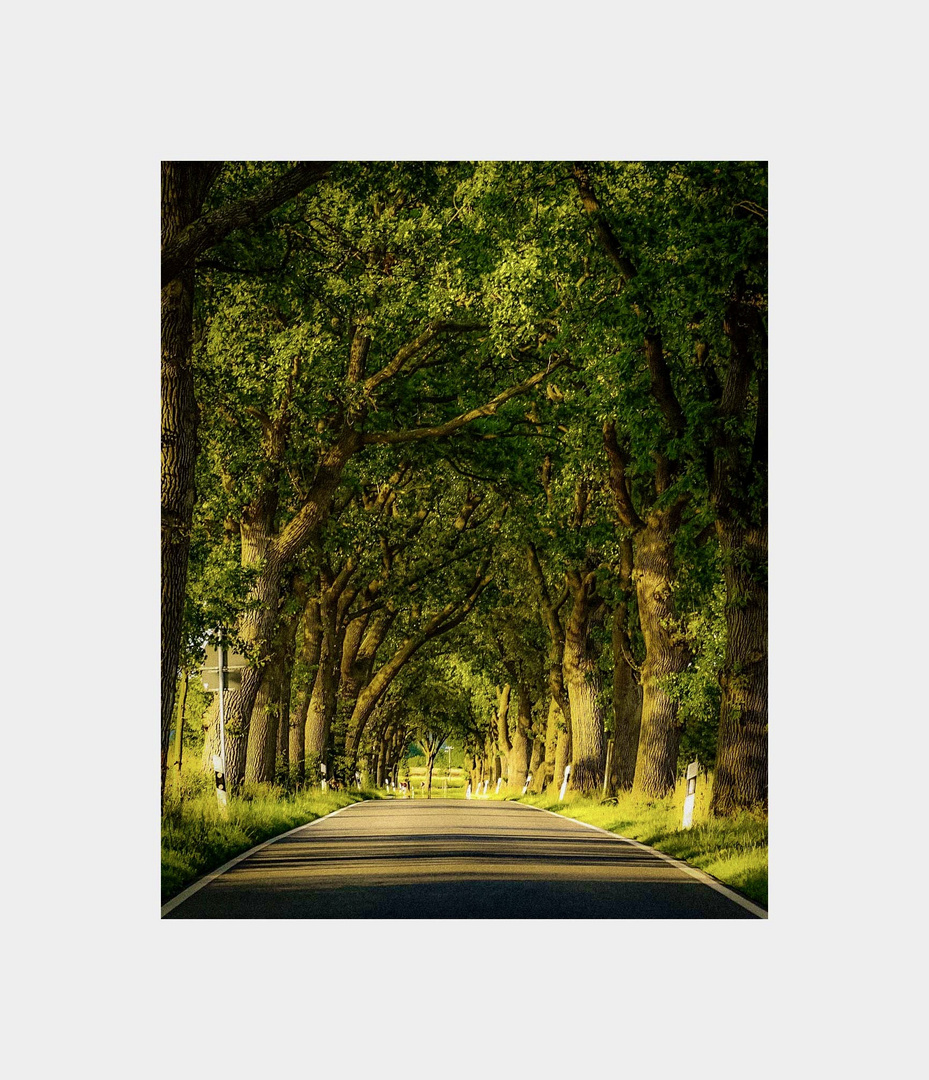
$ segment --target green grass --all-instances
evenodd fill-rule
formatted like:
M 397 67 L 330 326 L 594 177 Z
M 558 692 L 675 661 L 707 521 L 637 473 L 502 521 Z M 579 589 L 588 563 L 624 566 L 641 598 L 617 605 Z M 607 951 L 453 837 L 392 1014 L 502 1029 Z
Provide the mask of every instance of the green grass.
M 169 900 L 202 875 L 217 868 L 236 855 L 263 841 L 343 807 L 367 798 L 380 797 L 377 792 L 352 790 L 326 793 L 316 790 L 289 795 L 281 789 L 264 785 L 243 792 L 243 797 L 231 798 L 224 814 L 220 808 L 214 791 L 192 792 L 180 802 L 170 791 L 162 819 L 162 861 L 161 884 L 162 902 Z
M 734 818 L 710 818 L 708 811 L 711 783 L 702 776 L 698 782 L 693 827 L 687 830 L 681 828 L 685 784 L 681 782 L 674 793 L 661 800 L 637 801 L 627 792 L 606 803 L 568 793 L 564 803 L 558 800 L 557 793 L 514 797 L 519 801 L 553 811 L 638 841 L 699 868 L 762 906 L 768 904 L 768 824 L 766 814 L 745 812 Z
M 463 769 L 452 767 L 447 778 L 447 788 L 445 783 L 446 775 L 443 760 L 441 770 L 438 766 L 433 770 L 432 783 L 432 798 L 464 798 L 468 777 Z M 409 765 L 409 779 L 412 783 L 415 798 L 419 798 L 422 792 L 420 784 L 426 780 L 427 771 L 425 766 Z

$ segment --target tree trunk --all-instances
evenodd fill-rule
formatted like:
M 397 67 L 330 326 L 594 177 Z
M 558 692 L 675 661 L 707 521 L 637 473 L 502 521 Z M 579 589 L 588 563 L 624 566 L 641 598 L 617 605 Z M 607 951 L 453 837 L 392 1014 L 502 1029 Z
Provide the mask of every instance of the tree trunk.
M 169 736 L 179 665 L 192 517 L 195 500 L 194 473 L 198 449 L 197 432 L 199 419 L 191 367 L 194 271 L 188 268 L 165 284 L 161 291 L 161 617 L 161 751 L 161 788 L 163 793 L 169 752 Z M 162 162 L 162 246 L 169 242 L 197 217 L 208 189 L 217 172 L 215 164 L 192 162 Z
M 537 778 L 539 774 L 544 768 L 545 740 L 539 736 L 532 739 L 531 748 L 531 752 L 529 764 L 529 772 L 532 778 L 532 781 L 530 790 L 536 791 Z
M 646 657 L 641 670 L 642 707 L 639 743 L 633 789 L 636 793 L 649 798 L 663 797 L 674 790 L 681 729 L 677 720 L 678 702 L 664 683 L 667 679 L 684 671 L 692 658 L 679 626 L 673 596 L 674 572 L 673 545 L 673 524 L 665 514 L 653 513 L 646 524 L 636 535 L 634 576 L 636 581 L 640 622 L 646 649 Z
M 728 521 L 717 520 L 717 533 L 722 549 L 727 600 L 726 607 L 727 641 L 723 671 L 721 675 L 722 697 L 716 763 L 710 812 L 719 816 L 758 806 L 767 807 L 767 589 L 766 585 L 767 527 L 742 528 Z
M 542 793 L 554 779 L 555 773 L 555 760 L 558 737 L 558 729 L 559 721 L 563 715 L 554 697 L 550 697 L 549 704 L 544 745 L 544 757 L 535 771 L 531 790 L 536 793 Z
M 296 788 L 301 788 L 305 781 L 305 727 L 310 700 L 319 664 L 322 639 L 319 598 L 308 598 L 300 623 L 295 653 L 293 675 L 293 702 L 289 717 L 289 753 L 291 785 Z
M 573 603 L 565 634 L 564 670 L 571 712 L 572 757 L 570 787 L 585 794 L 599 794 L 602 781 L 604 742 L 604 730 L 601 699 L 602 680 L 590 640 L 590 627 L 603 613 L 603 603 L 594 596 L 595 584 L 593 570 L 583 574 L 572 571 L 567 575 Z
M 290 787 L 289 747 L 290 743 L 289 719 L 295 656 L 295 649 L 298 618 L 294 614 L 286 619 L 281 636 L 281 667 L 279 677 L 276 707 L 277 711 L 277 742 L 275 758 L 275 780 L 280 780 L 285 786 Z
M 277 657 L 267 667 L 253 707 L 247 742 L 246 768 L 244 778 L 246 783 L 269 783 L 273 780 L 274 761 L 277 739 L 275 703 L 277 699 L 279 667 Z
M 525 784 L 529 765 L 529 734 L 531 726 L 531 703 L 527 687 L 521 683 L 518 686 L 518 706 L 516 726 L 507 757 L 507 786 L 509 791 L 520 792 Z
M 335 605 L 327 602 L 324 595 L 320 612 L 322 635 L 317 673 L 307 712 L 305 731 L 306 783 L 314 785 L 320 782 L 320 764 L 326 762 L 327 751 L 331 726 L 336 713 L 341 645 L 337 631 Z
M 566 723 L 558 732 L 554 766 L 554 773 L 552 785 L 555 792 L 559 791 L 564 778 L 565 769 L 572 761 L 572 743 L 570 723 Z
M 176 732 L 175 737 L 176 773 L 177 789 L 180 793 L 183 750 L 183 735 L 190 674 L 187 668 L 183 668 L 181 678 L 181 696 L 177 711 Z
M 642 700 L 641 691 L 631 664 L 626 627 L 628 609 L 625 601 L 621 601 L 614 610 L 612 629 L 614 740 L 612 780 L 617 790 L 629 789 L 633 786 L 641 723 Z

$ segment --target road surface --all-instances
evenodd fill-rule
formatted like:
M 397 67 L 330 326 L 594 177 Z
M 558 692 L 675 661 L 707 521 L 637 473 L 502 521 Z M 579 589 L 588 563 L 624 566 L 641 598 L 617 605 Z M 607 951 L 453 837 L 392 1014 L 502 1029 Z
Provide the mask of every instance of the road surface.
M 754 918 L 760 916 L 654 853 L 576 822 L 512 802 L 415 799 L 364 801 L 308 825 L 261 848 L 165 913 L 165 918 L 548 918 Z

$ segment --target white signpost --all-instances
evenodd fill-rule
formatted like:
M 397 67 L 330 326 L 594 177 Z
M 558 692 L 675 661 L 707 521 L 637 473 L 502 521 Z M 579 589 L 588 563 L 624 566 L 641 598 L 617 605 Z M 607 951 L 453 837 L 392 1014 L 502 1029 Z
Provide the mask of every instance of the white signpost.
M 570 764 L 565 767 L 564 776 L 559 795 L 559 802 L 564 800 L 567 788 L 569 776 L 571 771 L 571 766 Z
M 527 791 L 532 780 L 532 774 L 528 772 L 527 777 L 524 785 L 522 790 L 522 794 L 525 795 Z
M 499 793 L 499 791 L 502 781 L 503 777 L 499 777 L 497 781 L 495 789 L 495 794 Z
M 692 820 L 695 801 L 696 779 L 699 769 L 699 761 L 695 760 L 688 765 L 686 776 L 687 788 L 683 811 L 682 828 L 687 829 L 692 828 Z

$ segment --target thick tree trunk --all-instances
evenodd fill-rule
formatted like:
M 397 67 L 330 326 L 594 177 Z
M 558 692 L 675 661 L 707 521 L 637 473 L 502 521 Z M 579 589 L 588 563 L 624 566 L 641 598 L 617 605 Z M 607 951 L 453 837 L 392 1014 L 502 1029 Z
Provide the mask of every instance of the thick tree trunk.
M 715 772 L 710 810 L 714 814 L 723 815 L 758 806 L 767 807 L 767 595 L 766 578 L 767 556 L 767 526 L 746 529 L 719 519 L 716 531 L 722 548 L 727 601 L 726 606 L 727 644 L 723 671 L 721 675 L 722 697 Z
M 566 723 L 558 732 L 554 766 L 554 774 L 552 782 L 553 791 L 559 791 L 564 778 L 565 769 L 572 761 L 572 743 L 570 723 Z
M 721 429 L 715 446 L 712 495 L 717 514 L 717 535 L 721 549 L 726 590 L 727 648 L 721 677 L 722 697 L 711 814 L 727 814 L 754 807 L 767 807 L 767 359 L 767 336 L 764 323 L 756 308 L 744 299 L 737 282 L 724 327 L 731 343 L 730 366 L 720 404 Z M 752 373 L 756 380 L 756 403 L 750 457 L 747 451 L 747 426 L 743 425 L 737 442 L 732 417 L 747 414 Z
M 336 714 L 341 644 L 336 626 L 336 613 L 333 605 L 325 602 L 325 597 L 321 607 L 322 635 L 318 668 L 306 716 L 305 739 L 306 783 L 314 785 L 318 784 L 321 776 L 320 765 L 326 762 L 331 726 Z
M 626 625 L 628 614 L 626 602 L 622 601 L 614 608 L 612 630 L 614 741 L 613 763 L 612 767 L 613 781 L 617 790 L 629 789 L 633 786 L 641 723 L 642 699 L 641 690 L 630 662 Z
M 673 525 L 664 514 L 654 513 L 636 536 L 634 577 L 636 581 L 640 622 L 646 649 L 646 657 L 641 670 L 642 705 L 641 724 L 633 791 L 650 798 L 662 797 L 674 790 L 681 731 L 678 721 L 678 703 L 665 684 L 665 679 L 685 671 L 691 659 L 691 652 L 684 641 L 673 599 L 674 570 L 673 547 Z
M 542 793 L 554 779 L 555 773 L 555 761 L 558 738 L 559 721 L 564 719 L 555 697 L 550 697 L 549 704 L 544 745 L 544 757 L 535 771 L 531 790 L 536 793 Z
M 244 778 L 246 783 L 269 783 L 273 780 L 275 748 L 277 743 L 276 714 L 275 706 L 278 692 L 278 663 L 276 658 L 267 667 L 253 706 L 247 741 L 246 765 Z
M 529 765 L 529 735 L 531 727 L 531 702 L 527 686 L 518 684 L 518 705 L 516 725 L 507 756 L 507 786 L 509 791 L 520 792 L 525 784 Z
M 254 705 L 250 724 L 245 779 L 253 783 L 271 783 L 275 780 L 277 760 L 281 744 L 287 745 L 287 724 L 282 722 L 281 699 L 285 684 L 289 699 L 289 678 L 293 660 L 293 621 L 289 620 L 281 623 L 275 636 L 274 651 L 265 668 L 265 676 Z
M 177 718 L 175 728 L 175 759 L 177 788 L 180 792 L 183 751 L 183 737 L 185 720 L 186 704 L 188 695 L 190 672 L 185 667 L 181 674 L 181 695 L 177 710 Z
M 593 622 L 602 615 L 603 605 L 594 595 L 595 584 L 593 571 L 583 574 L 572 572 L 567 577 L 574 603 L 565 632 L 564 670 L 571 711 L 572 758 L 570 784 L 572 789 L 587 794 L 598 794 L 602 783 L 604 743 L 604 729 L 601 700 L 602 680 L 590 640 L 590 632 Z
M 197 432 L 199 419 L 191 367 L 194 270 L 186 269 L 164 285 L 161 292 L 161 587 L 162 591 L 161 664 L 162 753 L 161 784 L 163 792 L 169 751 L 169 736 L 179 664 L 192 516 L 195 499 L 194 473 L 198 449 Z M 170 242 L 197 217 L 207 191 L 216 174 L 216 166 L 194 162 L 162 162 L 162 246 Z
M 496 764 L 494 782 L 501 776 L 506 776 L 505 767 L 500 766 L 502 762 L 508 762 L 508 757 L 512 746 L 509 734 L 508 717 L 511 689 L 509 684 L 496 687 L 497 699 L 497 705 L 495 717 L 497 733 L 497 744 L 495 750 L 495 760 Z
M 275 779 L 290 787 L 289 751 L 290 739 L 289 721 L 295 654 L 295 641 L 298 621 L 296 616 L 290 616 L 285 623 L 282 636 L 281 668 L 278 683 L 278 691 L 276 704 L 277 716 L 277 743 L 275 757 Z
M 530 790 L 537 791 L 537 778 L 544 768 L 545 740 L 539 736 L 532 739 L 529 766 L 529 772 L 532 779 Z
M 305 783 L 305 729 L 307 714 L 319 663 L 322 640 L 319 598 L 313 597 L 307 601 L 299 629 L 294 661 L 292 706 L 289 717 L 289 753 L 291 784 L 297 789 Z

